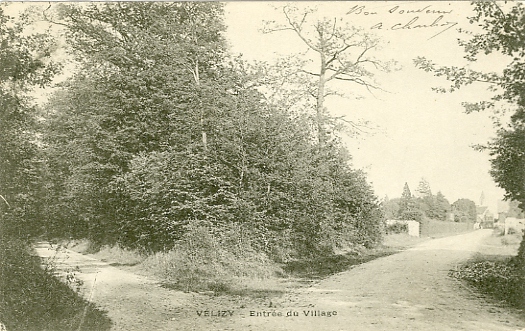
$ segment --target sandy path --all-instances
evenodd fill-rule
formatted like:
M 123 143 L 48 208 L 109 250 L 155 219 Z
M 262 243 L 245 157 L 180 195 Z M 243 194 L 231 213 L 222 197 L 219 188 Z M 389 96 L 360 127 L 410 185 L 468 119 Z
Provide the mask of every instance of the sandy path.
M 476 250 L 483 238 L 491 234 L 491 230 L 481 230 L 475 232 L 428 241 L 412 249 L 363 264 L 322 281 L 310 288 L 289 293 L 274 302 L 255 303 L 235 301 L 226 297 L 212 297 L 166 290 L 147 278 L 115 268 L 87 256 L 68 251 L 59 254 L 57 258 L 59 270 L 69 266 L 79 265 L 81 272 L 77 276 L 84 280 L 85 294 L 89 294 L 95 274 L 97 279 L 91 300 L 109 311 L 109 316 L 115 323 L 115 330 L 343 330 L 383 330 L 387 331 L 402 330 L 469 330 L 506 331 L 525 330 L 525 322 L 522 318 L 507 310 L 490 304 L 447 275 L 449 270 L 459 263 L 469 258 Z M 39 256 L 54 253 L 41 243 L 37 248 Z M 335 311 L 337 316 L 310 316 Z M 290 312 L 292 316 L 285 316 Z
M 62 248 L 58 250 L 46 243 L 38 243 L 35 248 L 38 255 L 47 259 L 51 258 L 57 270 L 63 274 L 69 270 L 73 270 L 78 267 L 79 271 L 75 271 L 75 277 L 83 281 L 81 292 L 84 296 L 106 311 L 114 324 L 113 330 L 178 330 L 182 324 L 173 320 L 181 311 L 199 300 L 202 295 L 170 291 L 160 286 L 151 279 L 111 266 L 107 263 L 98 260 L 91 257 Z M 192 329 L 191 323 L 183 329 Z M 176 329 L 174 324 L 179 324 Z

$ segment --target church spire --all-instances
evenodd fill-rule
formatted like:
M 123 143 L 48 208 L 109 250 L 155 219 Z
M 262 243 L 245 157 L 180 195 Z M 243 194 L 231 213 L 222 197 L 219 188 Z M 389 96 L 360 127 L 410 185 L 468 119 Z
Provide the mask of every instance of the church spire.
M 484 197 L 484 193 L 482 190 L 479 202 L 479 206 L 484 206 L 485 196 Z

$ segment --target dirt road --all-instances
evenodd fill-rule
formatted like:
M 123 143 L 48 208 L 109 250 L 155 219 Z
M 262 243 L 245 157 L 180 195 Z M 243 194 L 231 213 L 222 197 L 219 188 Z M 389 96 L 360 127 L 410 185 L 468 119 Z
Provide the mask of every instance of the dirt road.
M 277 300 L 257 303 L 237 300 L 226 297 L 212 297 L 201 294 L 191 294 L 168 290 L 161 287 L 152 280 L 112 266 L 89 257 L 69 251 L 60 252 L 56 259 L 58 268 L 63 270 L 79 265 L 80 271 L 76 276 L 84 281 L 83 293 L 106 311 L 115 324 L 114 330 L 313 330 L 361 331 L 372 330 L 435 330 L 510 331 L 525 330 L 525 319 L 503 308 L 491 304 L 447 275 L 449 270 L 459 263 L 469 258 L 476 250 L 483 238 L 491 234 L 491 230 L 481 230 L 475 232 L 428 241 L 416 247 L 403 252 L 366 263 L 322 281 L 309 288 L 304 288 L 286 294 Z M 55 252 L 43 244 L 38 244 L 37 251 L 40 256 L 49 256 Z

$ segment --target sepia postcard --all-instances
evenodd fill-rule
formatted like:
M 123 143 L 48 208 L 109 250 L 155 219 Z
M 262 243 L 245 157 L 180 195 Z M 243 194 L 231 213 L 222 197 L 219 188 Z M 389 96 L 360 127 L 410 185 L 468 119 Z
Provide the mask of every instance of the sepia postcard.
M 525 7 L 521 1 L 352 1 L 14 2 L 0 3 L 0 209 L 1 233 L 0 330 L 177 330 L 396 331 L 406 330 L 525 331 L 525 245 L 522 241 L 525 228 L 525 134 L 524 123 Z

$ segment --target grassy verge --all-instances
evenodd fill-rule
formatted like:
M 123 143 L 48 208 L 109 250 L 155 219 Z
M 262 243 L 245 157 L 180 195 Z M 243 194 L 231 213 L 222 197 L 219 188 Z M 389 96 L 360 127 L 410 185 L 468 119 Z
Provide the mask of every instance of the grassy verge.
M 392 234 L 386 235 L 382 245 L 376 248 L 370 249 L 363 249 L 362 251 L 321 257 L 314 259 L 288 262 L 283 267 L 284 271 L 290 276 L 297 277 L 304 280 L 313 279 L 321 279 L 349 269 L 353 266 L 368 262 L 369 261 L 396 253 L 405 249 L 416 245 L 430 239 L 426 238 L 413 237 L 401 232 L 400 234 Z
M 473 288 L 491 298 L 520 310 L 525 310 L 525 271 L 522 266 L 519 266 L 515 257 L 521 240 L 521 235 L 514 235 L 502 236 L 495 232 L 491 237 L 487 238 L 481 247 L 481 252 L 465 264 L 451 271 L 450 275 L 465 282 Z
M 383 246 L 393 249 L 402 250 L 411 247 L 431 239 L 427 237 L 423 238 L 410 236 L 404 232 L 400 234 L 394 234 L 386 235 L 383 242 Z
M 0 321 L 6 326 L 8 331 L 29 331 L 36 330 L 40 331 L 83 330 L 110 330 L 111 322 L 105 314 L 83 299 L 72 289 L 52 275 L 51 271 L 41 268 L 39 258 L 31 255 L 28 246 L 18 240 L 6 240 L 2 238 L 0 242 Z
M 286 263 L 283 268 L 288 275 L 305 280 L 314 279 L 322 279 L 343 271 L 350 269 L 353 266 L 368 262 L 375 259 L 393 254 L 399 251 L 399 249 L 384 246 L 374 249 L 364 250 L 358 254 L 355 253 L 341 254 L 321 257 L 307 260 L 293 261 Z

